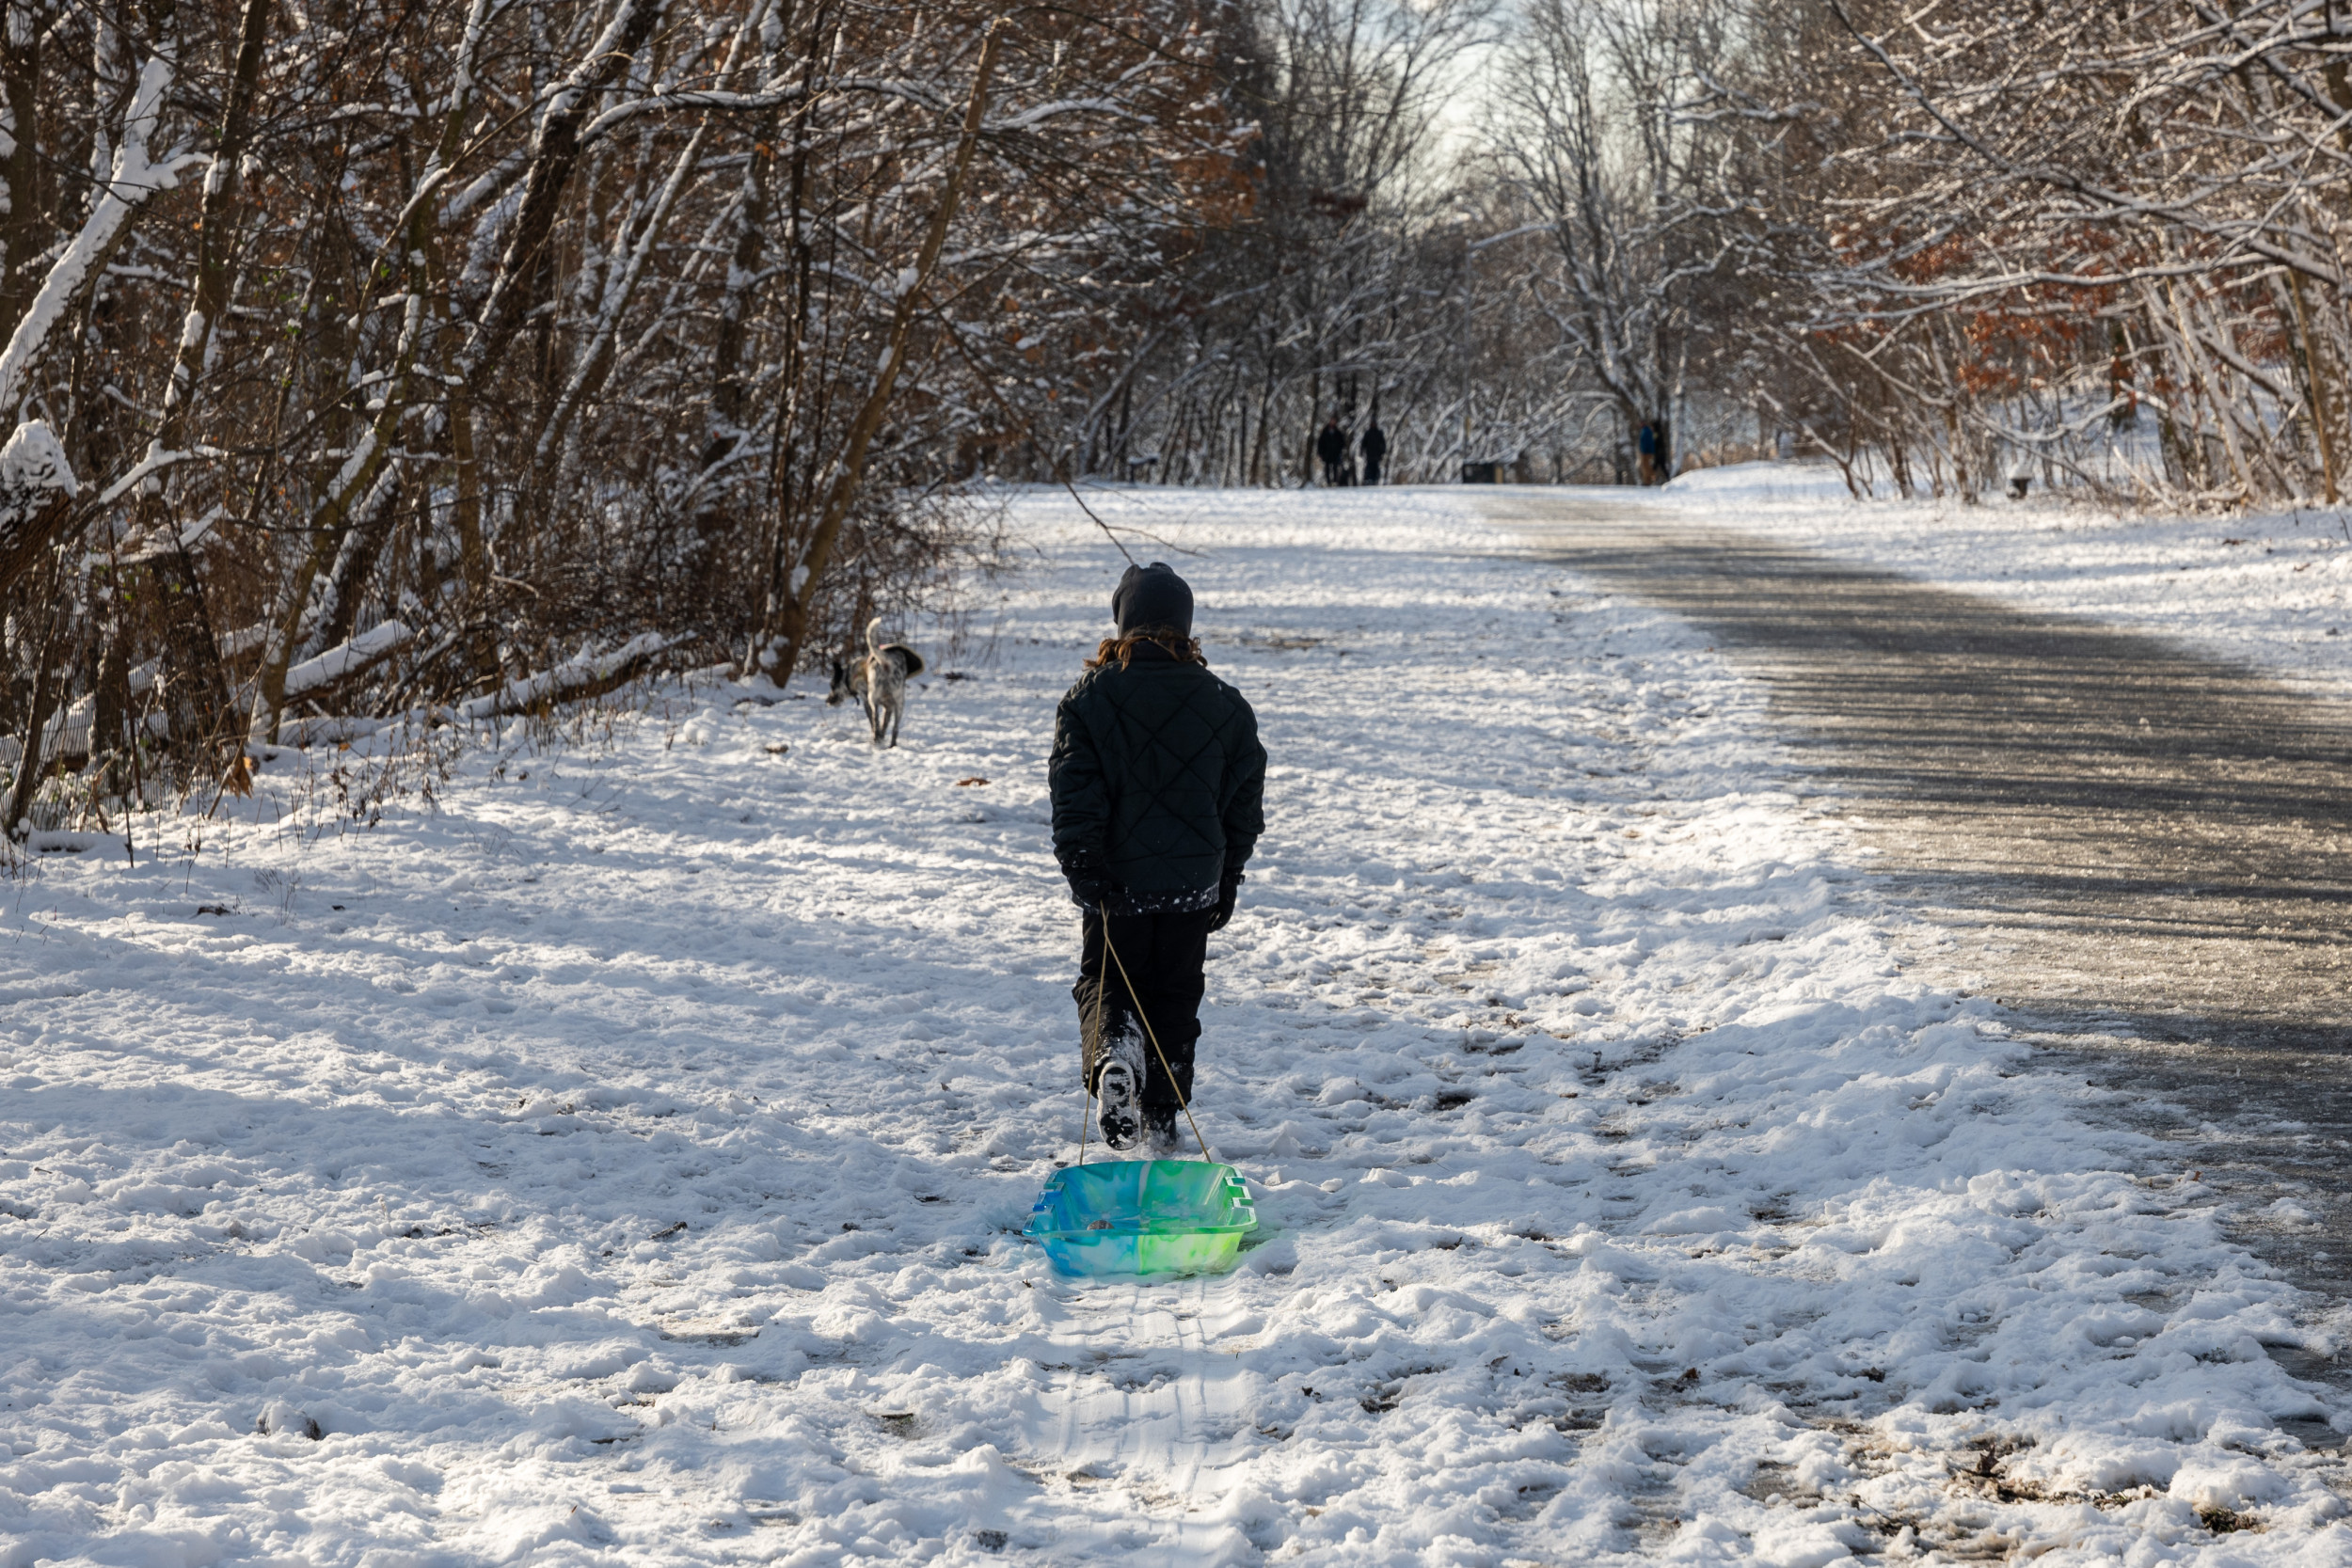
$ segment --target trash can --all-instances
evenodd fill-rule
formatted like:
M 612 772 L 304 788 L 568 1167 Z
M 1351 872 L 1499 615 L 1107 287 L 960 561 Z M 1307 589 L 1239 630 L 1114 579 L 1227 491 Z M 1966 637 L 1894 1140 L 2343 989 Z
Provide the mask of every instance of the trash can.
M 1502 466 L 1494 461 L 1483 462 L 1465 462 L 1462 466 L 1462 483 L 1469 484 L 1493 484 L 1499 483 L 1499 471 Z

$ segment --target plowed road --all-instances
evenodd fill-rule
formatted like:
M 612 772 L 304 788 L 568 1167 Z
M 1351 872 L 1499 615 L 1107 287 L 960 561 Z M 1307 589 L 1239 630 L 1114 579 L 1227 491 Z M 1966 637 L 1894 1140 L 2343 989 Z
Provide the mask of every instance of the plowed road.
M 2251 1229 L 2250 1240 L 2306 1284 L 2346 1296 L 2352 1290 L 2352 708 L 2148 636 L 2042 614 L 1831 559 L 1601 491 L 1502 491 L 1487 500 L 1490 515 L 1539 554 L 1698 624 L 1770 687 L 1785 740 L 1804 766 L 1831 783 L 1883 884 L 1962 939 L 1923 960 L 1944 983 L 1990 990 L 2058 1048 L 2083 1049 L 2089 1076 L 2146 1092 L 2139 1124 L 2183 1142 L 2182 1159 L 2251 1201 L 2285 1192 L 2323 1216 L 2322 1228 Z

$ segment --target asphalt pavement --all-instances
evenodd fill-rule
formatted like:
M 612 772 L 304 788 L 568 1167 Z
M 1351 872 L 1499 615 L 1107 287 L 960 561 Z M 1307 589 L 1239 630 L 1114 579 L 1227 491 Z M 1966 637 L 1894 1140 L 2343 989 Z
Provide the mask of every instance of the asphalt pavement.
M 1740 666 L 1767 683 L 1782 738 L 1866 847 L 1873 881 L 1957 938 L 1911 956 L 1938 984 L 1993 993 L 2044 1051 L 2075 1053 L 2087 1077 L 2120 1091 L 2119 1115 L 2179 1147 L 2179 1172 L 2193 1169 L 2239 1211 L 2242 1238 L 2300 1283 L 2339 1302 L 2352 1301 L 2352 706 L 2293 689 L 2259 671 L 2201 656 L 2160 638 L 2021 609 L 1797 548 L 1597 490 L 1502 489 L 1480 501 L 1536 553 L 1704 627 Z M 2318 1215 L 2316 1226 L 2263 1220 L 2259 1211 L 2283 1195 Z

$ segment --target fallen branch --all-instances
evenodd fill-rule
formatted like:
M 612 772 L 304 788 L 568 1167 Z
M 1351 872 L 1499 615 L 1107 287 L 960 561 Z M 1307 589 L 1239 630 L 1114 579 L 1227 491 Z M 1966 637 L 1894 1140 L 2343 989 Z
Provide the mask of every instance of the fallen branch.
M 646 672 L 657 657 L 678 641 L 656 633 L 643 633 L 609 653 L 577 658 L 537 674 L 516 679 L 498 691 L 457 705 L 457 717 L 471 721 L 550 707 L 560 704 L 600 696 L 629 683 Z
M 389 620 L 367 631 L 286 670 L 283 699 L 290 703 L 298 699 L 317 701 L 336 687 L 359 676 L 414 640 L 415 633 L 399 620 Z

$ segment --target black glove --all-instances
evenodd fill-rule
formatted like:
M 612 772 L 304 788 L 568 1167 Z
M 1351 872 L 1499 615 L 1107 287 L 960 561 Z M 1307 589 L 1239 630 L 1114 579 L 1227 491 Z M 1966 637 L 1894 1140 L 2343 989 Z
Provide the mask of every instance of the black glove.
M 1236 910 L 1240 884 L 1246 879 L 1238 869 L 1226 872 L 1220 885 L 1219 897 L 1207 929 L 1213 933 L 1222 930 L 1231 921 Z
M 1065 861 L 1062 867 L 1074 899 L 1082 908 L 1099 911 L 1117 892 L 1117 884 L 1092 855 L 1079 854 Z

